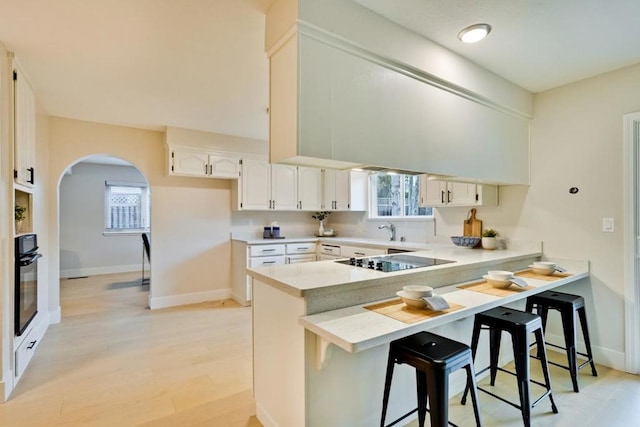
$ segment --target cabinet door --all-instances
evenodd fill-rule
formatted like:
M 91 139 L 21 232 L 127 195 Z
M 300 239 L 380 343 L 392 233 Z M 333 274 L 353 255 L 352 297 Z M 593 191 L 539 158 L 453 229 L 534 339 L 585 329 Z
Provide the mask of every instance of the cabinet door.
M 209 172 L 212 178 L 239 178 L 239 158 L 231 156 L 214 155 L 210 154 L 208 159 L 209 165 Z
M 351 170 L 349 174 L 350 187 L 349 202 L 348 209 L 352 211 L 366 211 L 368 207 L 369 174 L 364 171 L 355 171 Z
M 297 188 L 297 167 L 289 165 L 271 164 L 271 196 L 272 204 L 271 208 L 277 210 L 296 210 L 298 205 Z
M 16 182 L 25 185 L 30 186 L 34 185 L 35 166 L 35 135 L 36 105 L 35 94 L 28 82 L 25 76 L 17 66 L 14 70 L 14 124 L 15 128 L 14 141 L 14 153 L 15 169 L 17 173 Z
M 452 182 L 447 182 L 447 190 L 448 206 L 473 206 L 477 204 L 476 195 L 476 184 Z
M 175 148 L 172 151 L 172 156 L 173 164 L 171 173 L 177 175 L 200 176 L 207 176 L 208 172 L 208 154 L 194 150 Z
M 335 187 L 334 210 L 341 211 L 345 211 L 350 209 L 351 183 L 351 175 L 349 170 L 341 171 L 335 171 Z
M 298 167 L 298 189 L 299 209 L 307 211 L 318 211 L 322 209 L 322 170 L 317 168 L 305 167 Z
M 328 210 L 326 211 L 334 210 L 335 193 L 336 185 L 336 171 L 331 169 L 323 169 L 323 193 L 322 210 Z
M 241 186 L 242 190 L 241 203 L 241 208 L 247 210 L 269 210 L 271 202 L 270 192 L 271 184 L 271 171 L 269 163 L 265 160 L 246 158 L 243 160 L 242 169 Z
M 427 179 L 427 175 L 420 175 L 420 206 L 431 206 L 435 207 L 440 206 L 445 206 L 447 203 L 447 183 L 443 181 L 433 180 Z

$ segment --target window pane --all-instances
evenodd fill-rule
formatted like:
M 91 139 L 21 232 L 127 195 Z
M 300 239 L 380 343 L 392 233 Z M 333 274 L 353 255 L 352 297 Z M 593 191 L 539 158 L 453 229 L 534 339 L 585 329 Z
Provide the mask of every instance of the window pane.
M 147 227 L 148 208 L 148 204 L 146 198 L 148 194 L 145 187 L 121 186 L 111 186 L 107 185 L 107 229 L 112 230 L 121 230 L 142 229 Z
M 420 180 L 418 175 L 404 175 L 382 174 L 375 174 L 369 183 L 373 186 L 372 192 L 373 200 L 371 217 L 377 217 L 432 216 L 432 208 L 422 207 L 419 206 L 420 196 Z

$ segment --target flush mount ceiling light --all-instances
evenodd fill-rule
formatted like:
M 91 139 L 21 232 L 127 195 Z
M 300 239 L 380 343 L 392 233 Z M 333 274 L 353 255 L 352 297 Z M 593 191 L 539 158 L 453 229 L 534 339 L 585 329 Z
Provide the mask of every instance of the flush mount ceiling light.
M 476 24 L 465 28 L 458 33 L 458 37 L 462 42 L 469 43 L 474 43 L 479 41 L 483 39 L 488 35 L 491 30 L 491 26 L 488 24 Z

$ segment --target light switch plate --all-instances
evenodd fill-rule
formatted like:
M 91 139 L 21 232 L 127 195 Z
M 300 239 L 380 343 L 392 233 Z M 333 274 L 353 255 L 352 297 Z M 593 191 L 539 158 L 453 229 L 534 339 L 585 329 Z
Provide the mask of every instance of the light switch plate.
M 602 218 L 602 231 L 605 232 L 614 232 L 614 218 Z

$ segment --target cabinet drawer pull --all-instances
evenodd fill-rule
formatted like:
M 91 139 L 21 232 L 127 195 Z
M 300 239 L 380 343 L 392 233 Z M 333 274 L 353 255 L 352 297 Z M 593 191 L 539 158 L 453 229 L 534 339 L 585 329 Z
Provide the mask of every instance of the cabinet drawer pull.
M 31 184 L 34 184 L 34 178 L 35 172 L 33 167 L 26 169 L 29 171 L 30 177 L 27 182 Z
M 444 193 L 446 192 L 442 191 L 441 192 L 441 203 L 445 204 L 444 203 L 445 201 L 444 198 Z
M 34 347 L 37 342 L 37 340 L 33 340 L 35 341 L 31 341 L 27 347 L 25 348 L 30 349 L 34 348 Z
M 451 193 L 450 191 L 447 191 L 447 203 L 450 203 L 451 201 L 451 197 L 450 199 Z
M 365 256 L 365 253 L 361 252 L 354 252 L 355 255 L 361 256 Z
M 265 265 L 270 264 L 274 264 L 277 262 L 275 261 L 263 261 L 262 264 Z
M 261 252 L 272 252 L 276 250 L 277 249 L 271 248 L 273 249 L 262 249 Z
M 299 251 L 307 250 L 310 248 L 308 247 L 299 247 L 295 249 Z

